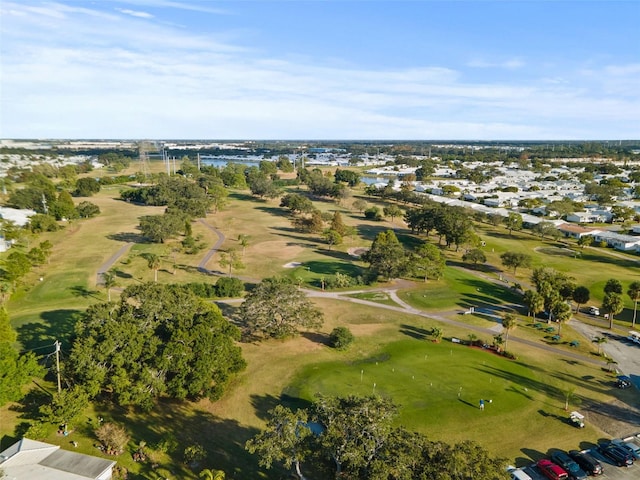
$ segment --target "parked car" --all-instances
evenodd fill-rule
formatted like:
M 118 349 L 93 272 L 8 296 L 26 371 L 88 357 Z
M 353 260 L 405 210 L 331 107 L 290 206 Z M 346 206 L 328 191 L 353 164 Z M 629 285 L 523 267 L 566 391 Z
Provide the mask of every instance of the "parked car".
M 612 443 L 605 444 L 600 444 L 598 447 L 599 451 L 616 465 L 619 466 L 630 466 L 634 464 L 633 458 L 629 452 L 622 448 Z
M 587 479 L 587 475 L 573 459 L 565 452 L 560 450 L 557 450 L 552 452 L 550 456 L 552 461 L 561 466 L 568 473 L 570 478 L 574 480 L 583 480 Z
M 595 458 L 587 452 L 582 452 L 575 450 L 569 451 L 569 455 L 587 474 L 594 475 L 599 475 L 603 473 L 603 469 L 601 463 Z
M 588 309 L 589 314 L 597 316 L 601 315 L 600 314 L 599 308 L 594 306 L 589 306 Z
M 569 475 L 563 468 L 558 465 L 547 459 L 542 459 L 537 462 L 537 466 L 541 473 L 545 476 L 551 480 L 569 480 Z
M 640 459 L 640 447 L 634 443 L 630 442 L 626 442 L 620 439 L 613 439 L 611 442 L 614 444 L 623 448 L 629 452 L 634 460 Z
M 509 473 L 510 477 L 511 480 L 533 480 L 525 471 L 520 468 L 517 468 L 513 466 L 509 465 L 507 468 L 507 472 Z
M 623 389 L 631 387 L 632 383 L 631 378 L 625 375 L 621 375 L 617 377 L 616 386 L 619 388 Z

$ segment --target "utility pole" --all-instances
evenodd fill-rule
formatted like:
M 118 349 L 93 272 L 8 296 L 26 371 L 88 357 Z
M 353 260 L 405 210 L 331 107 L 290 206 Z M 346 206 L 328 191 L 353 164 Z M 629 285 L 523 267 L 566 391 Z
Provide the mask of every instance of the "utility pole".
M 57 379 L 58 393 L 61 393 L 61 384 L 60 371 L 59 358 L 60 346 L 61 346 L 60 342 L 56 340 L 54 345 L 55 345 L 56 360 L 57 372 Z

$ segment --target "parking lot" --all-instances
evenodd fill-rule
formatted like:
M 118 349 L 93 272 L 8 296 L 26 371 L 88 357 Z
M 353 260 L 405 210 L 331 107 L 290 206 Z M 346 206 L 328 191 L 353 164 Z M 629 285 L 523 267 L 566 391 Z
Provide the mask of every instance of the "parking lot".
M 630 467 L 619 467 L 615 465 L 608 459 L 602 455 L 594 448 L 588 452 L 594 457 L 599 460 L 603 468 L 603 474 L 597 477 L 592 477 L 604 480 L 636 480 L 640 479 L 640 460 L 638 460 Z M 528 475 L 534 480 L 548 480 L 548 478 L 542 475 L 535 465 L 534 463 L 530 466 L 523 468 Z M 625 441 L 631 441 L 640 445 L 640 437 L 636 435 L 631 437 L 625 437 Z

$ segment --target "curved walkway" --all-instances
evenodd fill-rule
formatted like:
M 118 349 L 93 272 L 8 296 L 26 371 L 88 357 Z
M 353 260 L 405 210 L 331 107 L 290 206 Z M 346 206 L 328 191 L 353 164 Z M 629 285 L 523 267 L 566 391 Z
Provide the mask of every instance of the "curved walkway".
M 387 293 L 393 301 L 397 302 L 399 306 L 388 305 L 362 299 L 355 298 L 347 296 L 354 294 L 364 292 L 361 290 L 342 292 L 320 292 L 311 290 L 303 289 L 308 297 L 325 298 L 344 301 L 415 315 L 434 320 L 447 324 L 483 334 L 495 335 L 497 331 L 493 328 L 485 328 L 454 320 L 446 317 L 445 315 L 453 315 L 460 312 L 456 311 L 443 312 L 439 314 L 428 313 L 413 307 L 400 299 L 397 295 L 397 289 L 388 289 L 383 288 L 376 290 L 366 290 L 366 292 L 379 291 Z M 600 366 L 605 366 L 606 364 L 600 360 L 588 357 L 581 354 L 557 348 L 552 346 L 521 338 L 511 334 L 508 341 L 519 343 L 577 360 Z
M 103 277 L 104 273 L 108 271 L 118 259 L 126 253 L 134 244 L 133 242 L 129 242 L 125 244 L 116 252 L 103 264 L 98 268 L 96 281 L 96 285 L 100 286 L 104 284 Z
M 198 219 L 198 223 L 199 222 L 218 236 L 218 240 L 217 241 L 212 248 L 208 251 L 200 262 L 197 267 L 198 271 L 208 274 L 214 273 L 214 272 L 206 268 L 206 266 L 215 253 L 218 251 L 226 239 L 225 235 L 221 231 L 209 224 L 203 219 Z

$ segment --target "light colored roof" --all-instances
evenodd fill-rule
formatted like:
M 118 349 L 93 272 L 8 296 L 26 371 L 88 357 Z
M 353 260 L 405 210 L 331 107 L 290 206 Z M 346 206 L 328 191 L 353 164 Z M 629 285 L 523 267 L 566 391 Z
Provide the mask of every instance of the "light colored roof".
M 7 220 L 12 221 L 18 226 L 22 227 L 26 225 L 29 221 L 29 217 L 36 214 L 36 212 L 32 210 L 26 209 L 17 209 L 6 207 L 0 206 L 0 218 Z
M 57 446 L 24 438 L 0 453 L 0 466 L 7 478 L 14 480 L 93 480 L 101 476 L 115 465 L 115 461 L 64 450 Z
M 558 226 L 558 230 L 565 231 L 575 233 L 591 233 L 599 231 L 600 230 L 587 228 L 574 224 L 564 223 Z

